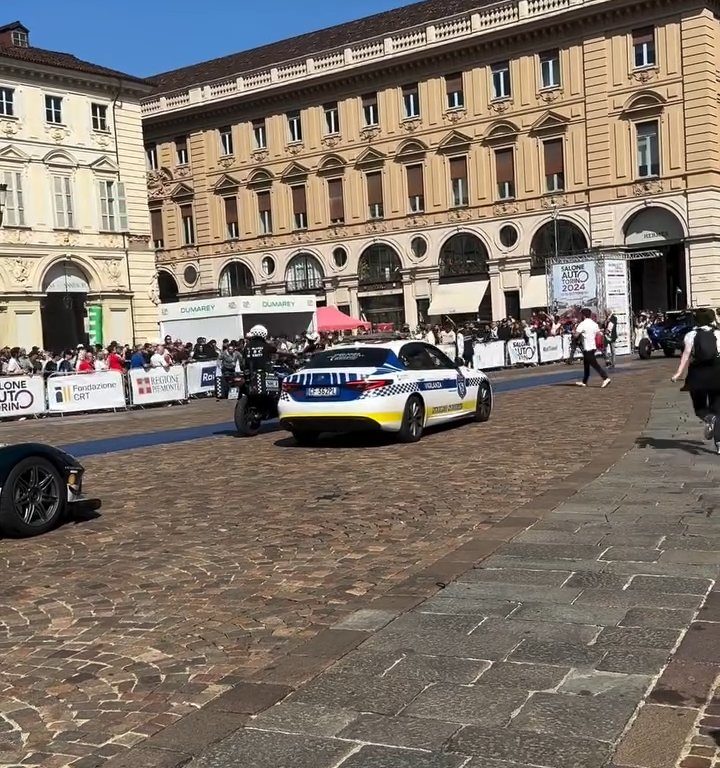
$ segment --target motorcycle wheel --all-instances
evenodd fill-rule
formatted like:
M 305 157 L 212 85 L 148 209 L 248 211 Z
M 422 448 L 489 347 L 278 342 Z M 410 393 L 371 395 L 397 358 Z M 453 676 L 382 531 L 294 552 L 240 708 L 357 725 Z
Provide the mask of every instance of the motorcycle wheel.
M 255 407 L 249 405 L 249 400 L 247 395 L 242 395 L 237 401 L 234 413 L 234 420 L 237 432 L 242 436 L 253 436 L 257 434 L 260 428 L 262 420 L 260 414 Z
M 646 338 L 640 340 L 638 347 L 638 355 L 640 359 L 646 360 L 650 358 L 652 353 L 652 344 L 650 340 Z

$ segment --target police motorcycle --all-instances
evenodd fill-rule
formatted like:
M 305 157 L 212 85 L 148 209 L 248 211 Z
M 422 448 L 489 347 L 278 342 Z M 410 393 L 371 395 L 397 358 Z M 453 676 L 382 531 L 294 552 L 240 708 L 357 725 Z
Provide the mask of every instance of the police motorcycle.
M 234 421 L 238 434 L 242 436 L 253 436 L 257 434 L 263 422 L 278 416 L 278 404 L 280 396 L 282 379 L 286 374 L 284 368 L 273 365 L 272 358 L 275 348 L 267 342 L 268 331 L 263 325 L 256 325 L 250 329 L 244 352 L 243 371 L 232 381 L 238 390 L 234 416 Z

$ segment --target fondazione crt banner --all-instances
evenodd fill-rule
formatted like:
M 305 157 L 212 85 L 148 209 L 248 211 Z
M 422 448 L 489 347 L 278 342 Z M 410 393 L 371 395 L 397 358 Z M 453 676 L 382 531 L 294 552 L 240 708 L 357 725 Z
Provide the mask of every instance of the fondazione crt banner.
M 561 314 L 567 310 L 576 307 L 586 307 L 597 313 L 599 305 L 597 273 L 596 273 L 597 265 L 595 261 L 578 261 L 569 263 L 552 264 L 551 282 L 553 305 L 554 310 Z

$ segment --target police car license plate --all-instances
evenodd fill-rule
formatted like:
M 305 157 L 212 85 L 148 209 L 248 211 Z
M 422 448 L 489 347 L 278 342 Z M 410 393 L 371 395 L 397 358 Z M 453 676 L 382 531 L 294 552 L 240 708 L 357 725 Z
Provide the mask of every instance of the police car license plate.
M 309 387 L 306 391 L 307 397 L 332 397 L 337 396 L 338 392 L 338 387 L 330 386 L 332 387 Z

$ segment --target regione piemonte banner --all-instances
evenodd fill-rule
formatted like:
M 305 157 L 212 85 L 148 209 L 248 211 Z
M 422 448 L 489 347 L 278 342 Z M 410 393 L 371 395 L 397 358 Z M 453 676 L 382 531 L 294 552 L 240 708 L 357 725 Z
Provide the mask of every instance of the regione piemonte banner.
M 565 311 L 574 307 L 589 307 L 595 314 L 598 309 L 598 291 L 595 261 L 577 261 L 568 263 L 553 264 L 551 273 L 553 302 L 557 312 L 561 314 Z

